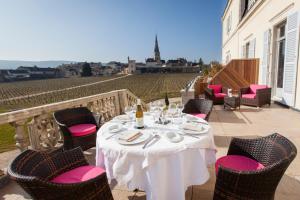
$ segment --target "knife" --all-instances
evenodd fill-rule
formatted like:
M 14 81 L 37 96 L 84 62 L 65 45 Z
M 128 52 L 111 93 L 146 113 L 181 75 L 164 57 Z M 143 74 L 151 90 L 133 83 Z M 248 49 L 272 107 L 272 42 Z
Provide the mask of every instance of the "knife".
M 148 141 L 144 144 L 142 148 L 145 149 L 150 142 L 158 136 L 159 135 L 152 135 L 154 136 L 150 137 Z
M 118 134 L 120 134 L 120 132 L 113 134 L 105 138 L 105 140 L 107 140 Z

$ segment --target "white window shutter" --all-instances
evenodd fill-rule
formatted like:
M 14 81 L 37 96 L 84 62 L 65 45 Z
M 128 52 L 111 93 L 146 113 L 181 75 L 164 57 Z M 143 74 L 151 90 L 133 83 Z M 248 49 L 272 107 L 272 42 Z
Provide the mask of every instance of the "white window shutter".
M 262 61 L 261 66 L 261 83 L 265 85 L 267 84 L 268 80 L 268 71 L 269 65 L 270 47 L 270 30 L 268 30 L 264 32 L 263 51 Z
M 296 79 L 298 55 L 299 41 L 299 14 L 300 13 L 296 12 L 288 16 L 287 20 L 286 37 L 286 42 L 285 57 L 284 66 L 283 87 L 283 97 L 284 103 L 285 103 L 290 106 L 294 106 L 295 100 L 295 95 Z

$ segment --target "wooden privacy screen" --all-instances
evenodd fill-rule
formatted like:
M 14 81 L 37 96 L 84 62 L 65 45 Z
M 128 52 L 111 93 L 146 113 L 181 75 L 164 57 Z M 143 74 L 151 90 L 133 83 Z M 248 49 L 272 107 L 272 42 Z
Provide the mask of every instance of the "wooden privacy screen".
M 251 84 L 257 84 L 258 82 L 259 66 L 259 59 L 245 59 L 241 60 L 233 60 L 227 64 L 224 68 L 213 77 L 211 81 L 211 84 L 220 84 L 224 87 L 228 88 L 232 88 L 234 90 L 238 90 L 243 87 L 247 87 Z
M 224 87 L 233 89 L 233 91 L 238 91 L 240 88 L 249 86 L 251 84 L 257 84 L 258 82 L 259 66 L 259 59 L 234 59 L 236 60 L 232 60 L 214 76 L 211 80 L 209 84 L 220 84 Z M 207 82 L 207 78 L 199 78 L 195 83 L 194 87 L 195 91 L 195 96 L 197 99 L 200 95 L 204 93 L 204 89 L 206 88 L 208 84 Z

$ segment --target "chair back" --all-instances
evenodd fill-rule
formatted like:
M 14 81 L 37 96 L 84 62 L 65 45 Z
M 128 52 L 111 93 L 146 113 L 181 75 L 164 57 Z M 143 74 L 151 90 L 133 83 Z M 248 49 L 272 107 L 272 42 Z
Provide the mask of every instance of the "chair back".
M 297 152 L 297 150 L 294 144 L 289 140 L 285 137 L 277 133 L 272 134 L 272 135 L 265 137 L 263 145 L 261 145 L 260 155 L 257 155 L 259 161 L 267 167 L 272 167 L 270 166 L 285 164 L 287 169 L 288 166 L 293 160 L 296 156 Z
M 53 170 L 49 164 L 49 160 L 50 160 L 49 154 L 42 152 L 30 150 L 26 150 L 17 156 L 11 164 L 9 165 L 8 172 L 12 179 L 19 180 L 25 180 L 38 179 L 47 180 L 52 178 L 53 176 L 52 174 Z
M 200 113 L 205 114 L 207 115 L 206 120 L 208 120 L 208 119 L 213 107 L 213 101 L 205 99 L 190 99 L 185 105 L 183 111 L 185 113 Z
M 94 117 L 92 113 L 88 108 L 84 107 L 78 107 L 74 108 L 71 108 L 58 111 L 54 112 L 53 116 L 58 123 L 66 125 L 68 127 L 79 124 L 87 124 L 85 123 L 93 124 L 97 125 L 97 124 Z

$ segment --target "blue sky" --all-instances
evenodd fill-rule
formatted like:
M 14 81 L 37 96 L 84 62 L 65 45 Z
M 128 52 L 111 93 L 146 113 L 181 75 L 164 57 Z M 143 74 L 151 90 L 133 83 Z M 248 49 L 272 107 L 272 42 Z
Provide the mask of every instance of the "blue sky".
M 162 59 L 170 59 L 180 57 L 184 57 L 190 60 L 198 60 L 201 56 L 207 63 L 211 60 L 220 60 L 221 54 L 221 16 L 227 0 L 88 0 L 0 0 L 0 59 L 11 60 L 60 60 L 105 62 L 113 60 L 126 61 L 128 56 L 141 62 L 147 57 L 153 56 L 155 34 L 158 34 L 161 55 Z

